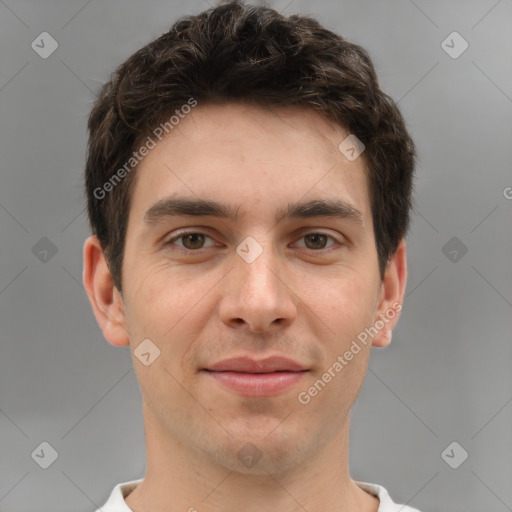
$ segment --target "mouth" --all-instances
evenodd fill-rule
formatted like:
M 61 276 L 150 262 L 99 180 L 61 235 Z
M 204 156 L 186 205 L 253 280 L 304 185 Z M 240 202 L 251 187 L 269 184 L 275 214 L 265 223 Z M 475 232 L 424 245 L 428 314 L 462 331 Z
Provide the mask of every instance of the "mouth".
M 261 397 L 267 397 L 277 395 L 297 384 L 310 371 L 299 363 L 290 359 L 282 357 L 273 357 L 258 361 L 247 357 L 240 357 L 223 360 L 201 371 L 223 387 L 244 396 Z
M 276 395 L 297 384 L 303 377 L 307 370 L 299 371 L 280 371 L 264 373 L 252 373 L 242 372 L 202 370 L 206 373 L 222 386 L 244 396 L 263 397 Z

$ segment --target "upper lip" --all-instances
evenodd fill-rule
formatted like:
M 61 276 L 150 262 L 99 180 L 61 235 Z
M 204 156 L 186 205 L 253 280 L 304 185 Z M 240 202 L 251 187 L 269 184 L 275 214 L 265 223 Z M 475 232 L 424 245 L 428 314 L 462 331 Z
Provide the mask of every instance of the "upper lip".
M 267 373 L 279 371 L 303 371 L 308 370 L 303 365 L 291 359 L 280 356 L 276 356 L 258 360 L 248 357 L 236 357 L 222 360 L 204 369 L 212 371 L 226 371 L 250 373 Z

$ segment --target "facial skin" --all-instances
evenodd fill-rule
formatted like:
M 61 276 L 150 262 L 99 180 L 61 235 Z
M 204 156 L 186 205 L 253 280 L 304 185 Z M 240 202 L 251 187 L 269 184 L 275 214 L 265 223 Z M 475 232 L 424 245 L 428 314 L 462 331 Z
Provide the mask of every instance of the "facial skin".
M 84 282 L 94 313 L 106 339 L 115 346 L 130 346 L 132 352 L 147 338 L 160 349 L 160 356 L 147 367 L 134 356 L 134 365 L 143 397 L 148 471 L 142 484 L 125 499 L 133 511 L 188 511 L 192 506 L 201 512 L 228 511 L 377 511 L 379 500 L 360 489 L 350 478 L 348 470 L 349 411 L 360 390 L 367 367 L 371 346 L 387 346 L 399 312 L 364 346 L 306 406 L 298 401 L 298 393 L 309 389 L 365 329 L 402 303 L 407 271 L 404 239 L 389 263 L 384 280 L 380 280 L 366 173 L 362 156 L 350 162 L 337 148 L 350 133 L 309 108 L 288 107 L 270 111 L 245 104 L 199 105 L 144 158 L 137 169 L 128 224 L 122 274 L 123 296 L 115 288 L 96 236 L 88 238 L 84 247 Z M 201 369 L 221 360 L 243 354 L 258 360 L 279 354 L 299 362 L 309 370 L 299 383 L 272 397 L 247 397 L 225 388 Z M 168 197 L 211 200 L 239 208 L 240 219 L 184 215 L 167 217 L 149 225 L 143 214 L 159 200 Z M 361 212 L 361 223 L 353 218 L 322 217 L 275 220 L 276 212 L 293 203 L 315 200 L 342 200 Z M 250 235 L 263 249 L 262 254 L 249 264 L 235 250 Z M 262 457 L 249 468 L 237 453 L 250 442 Z M 174 239 L 181 228 L 206 236 Z M 317 233 L 329 238 L 305 236 Z

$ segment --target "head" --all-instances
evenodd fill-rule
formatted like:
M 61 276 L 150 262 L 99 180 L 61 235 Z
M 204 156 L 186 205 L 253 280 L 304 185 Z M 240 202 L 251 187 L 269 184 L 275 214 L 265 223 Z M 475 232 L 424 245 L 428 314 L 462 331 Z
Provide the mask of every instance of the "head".
M 179 20 L 170 30 L 131 56 L 101 89 L 89 119 L 89 141 L 85 180 L 91 234 L 84 249 L 84 283 L 103 333 L 111 344 L 136 348 L 147 338 L 158 357 L 147 366 L 133 356 L 147 414 L 167 433 L 227 467 L 242 469 L 236 451 L 250 441 L 266 454 L 267 468 L 282 469 L 303 460 L 340 431 L 363 381 L 371 346 L 386 346 L 398 318 L 406 280 L 405 244 L 412 194 L 414 146 L 395 102 L 381 90 L 368 52 L 305 16 L 283 16 L 272 9 L 231 3 Z M 305 367 L 300 383 L 272 398 L 242 396 L 213 381 L 205 371 L 220 359 L 245 354 L 257 358 L 283 354 Z M 283 406 L 293 414 L 282 424 Z M 355 137 L 362 145 L 346 153 Z M 300 451 L 297 439 L 310 439 Z M 209 404 L 210 415 L 200 405 Z

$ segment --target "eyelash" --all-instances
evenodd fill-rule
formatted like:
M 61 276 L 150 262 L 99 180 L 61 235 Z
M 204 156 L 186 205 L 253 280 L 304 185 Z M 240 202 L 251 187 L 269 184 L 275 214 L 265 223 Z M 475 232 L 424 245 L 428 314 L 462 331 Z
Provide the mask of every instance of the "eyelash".
M 301 239 L 309 235 L 322 235 L 334 241 L 336 243 L 331 246 L 319 249 L 304 249 L 307 251 L 314 253 L 325 252 L 333 249 L 344 244 L 339 241 L 333 236 L 323 232 L 319 231 L 314 231 L 307 233 L 303 234 L 299 239 Z M 164 243 L 165 246 L 172 246 L 175 241 L 192 234 L 197 234 L 202 235 L 213 240 L 213 238 L 205 233 L 198 231 L 186 231 L 178 234 L 171 239 Z M 187 253 L 197 253 L 203 249 L 207 249 L 210 247 L 204 248 L 204 247 L 197 249 L 188 249 L 184 247 L 178 246 L 180 250 L 181 250 Z

